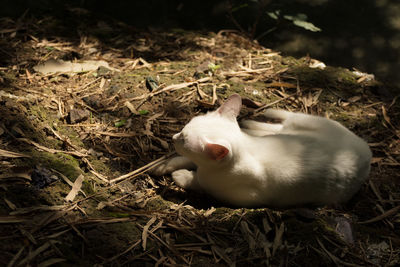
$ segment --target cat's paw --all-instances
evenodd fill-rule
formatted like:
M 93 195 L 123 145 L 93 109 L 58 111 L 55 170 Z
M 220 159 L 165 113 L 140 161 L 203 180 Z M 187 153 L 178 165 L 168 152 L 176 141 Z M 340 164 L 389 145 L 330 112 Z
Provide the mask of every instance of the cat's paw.
M 195 169 L 196 165 L 188 159 L 186 157 L 179 156 L 168 159 L 159 165 L 150 170 L 149 173 L 156 176 L 160 176 L 169 174 L 173 172 L 174 171 L 181 169 Z
M 174 168 L 168 164 L 164 163 L 163 163 L 159 165 L 150 170 L 149 172 L 151 175 L 160 176 L 169 174 L 174 171 Z
M 194 178 L 194 173 L 195 172 L 184 169 L 180 169 L 182 170 L 178 170 L 171 173 L 172 177 L 175 184 L 182 188 L 186 189 L 190 189 L 192 186 L 194 182 L 195 176 Z

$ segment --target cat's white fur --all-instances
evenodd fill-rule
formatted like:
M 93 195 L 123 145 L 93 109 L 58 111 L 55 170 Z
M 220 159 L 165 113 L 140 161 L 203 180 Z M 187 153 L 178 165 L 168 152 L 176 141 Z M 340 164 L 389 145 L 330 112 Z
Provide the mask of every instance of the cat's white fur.
M 370 170 L 371 152 L 367 143 L 339 123 L 322 117 L 273 109 L 267 110 L 264 114 L 267 118 L 278 119 L 283 123 L 274 124 L 251 121 L 243 121 L 241 130 L 236 120 L 241 108 L 241 97 L 235 93 L 218 110 L 193 118 L 180 132 L 172 137 L 177 152 L 182 156 L 174 158 L 157 168 L 154 173 L 161 174 L 171 173 L 176 184 L 187 189 L 202 190 L 220 200 L 233 205 L 243 207 L 267 206 L 274 207 L 287 207 L 308 204 L 335 204 L 347 201 L 356 193 L 367 178 Z

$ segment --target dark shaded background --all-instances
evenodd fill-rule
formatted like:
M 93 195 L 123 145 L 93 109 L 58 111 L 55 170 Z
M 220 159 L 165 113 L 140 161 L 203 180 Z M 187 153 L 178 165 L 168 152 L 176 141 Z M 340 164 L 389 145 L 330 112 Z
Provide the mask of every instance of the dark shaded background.
M 350 68 L 354 67 L 362 71 L 375 74 L 380 81 L 400 87 L 400 76 L 397 72 L 400 68 L 400 2 L 395 0 L 371 0 L 359 1 L 337 0 L 297 0 L 293 1 L 285 0 L 270 0 L 266 6 L 266 11 L 281 10 L 282 14 L 294 15 L 300 13 L 306 14 L 310 22 L 322 29 L 322 32 L 311 32 L 296 26 L 285 20 L 277 21 L 263 15 L 259 21 L 254 37 L 265 34 L 259 41 L 262 45 L 282 52 L 286 55 L 292 55 L 298 57 L 309 55 L 330 65 Z M 240 0 L 206 0 L 202 1 L 176 0 L 163 1 L 157 0 L 135 1 L 75 0 L 71 1 L 53 0 L 28 1 L 18 0 L 1 0 L 0 17 L 8 16 L 17 18 L 26 12 L 24 16 L 66 16 L 65 9 L 77 7 L 89 10 L 99 17 L 105 17 L 123 21 L 137 29 L 169 29 L 182 28 L 188 30 L 208 30 L 217 31 L 221 29 L 238 29 L 229 17 L 230 2 L 234 8 L 247 4 L 248 5 L 232 13 L 244 30 L 250 32 L 260 10 L 260 6 L 257 2 Z

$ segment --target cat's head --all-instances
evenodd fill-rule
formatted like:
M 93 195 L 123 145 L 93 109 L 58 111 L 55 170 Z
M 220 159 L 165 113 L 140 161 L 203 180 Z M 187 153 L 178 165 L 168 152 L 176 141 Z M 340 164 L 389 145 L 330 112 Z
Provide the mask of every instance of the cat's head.
M 234 94 L 227 99 L 225 103 L 216 110 L 203 115 L 194 117 L 181 131 L 173 136 L 174 145 L 178 153 L 187 157 L 197 164 L 205 162 L 220 162 L 228 159 L 232 157 L 232 143 L 240 134 L 240 129 L 238 124 L 236 118 L 239 115 L 242 103 L 241 98 L 238 94 Z

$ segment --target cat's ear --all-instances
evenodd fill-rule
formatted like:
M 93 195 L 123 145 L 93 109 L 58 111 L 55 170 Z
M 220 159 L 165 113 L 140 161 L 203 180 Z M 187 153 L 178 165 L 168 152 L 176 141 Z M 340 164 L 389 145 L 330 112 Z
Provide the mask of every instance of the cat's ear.
M 232 94 L 217 110 L 217 112 L 222 115 L 227 117 L 231 117 L 236 118 L 239 114 L 241 109 L 242 103 L 242 101 L 240 95 L 236 94 Z
M 221 160 L 229 153 L 229 149 L 222 145 L 216 144 L 207 143 L 205 147 L 205 151 L 210 158 L 214 160 Z

